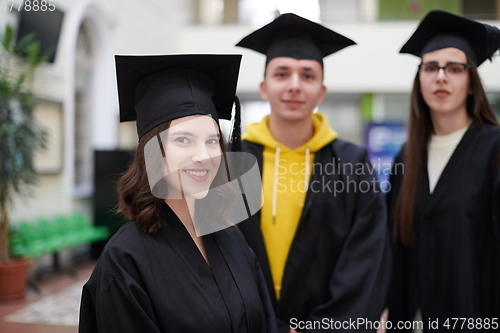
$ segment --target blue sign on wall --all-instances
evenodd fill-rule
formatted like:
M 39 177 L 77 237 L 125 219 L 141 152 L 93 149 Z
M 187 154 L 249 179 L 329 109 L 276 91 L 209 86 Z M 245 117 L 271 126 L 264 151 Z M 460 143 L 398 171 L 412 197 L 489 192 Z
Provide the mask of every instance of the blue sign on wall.
M 399 151 L 402 145 L 406 140 L 406 127 L 404 123 L 390 122 L 386 122 L 384 123 L 371 123 L 367 125 L 365 141 L 365 146 L 368 150 L 370 159 L 373 165 L 383 191 L 387 191 L 389 185 L 388 182 L 392 167 L 393 160 L 395 156 Z

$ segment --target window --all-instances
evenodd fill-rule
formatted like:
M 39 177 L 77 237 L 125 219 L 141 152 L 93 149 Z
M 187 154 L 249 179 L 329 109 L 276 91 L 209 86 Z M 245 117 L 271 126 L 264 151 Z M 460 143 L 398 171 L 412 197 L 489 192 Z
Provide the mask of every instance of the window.
M 76 197 L 84 197 L 90 195 L 92 191 L 92 141 L 90 124 L 92 119 L 91 104 L 92 106 L 92 80 L 94 64 L 94 53 L 92 48 L 91 37 L 85 21 L 81 24 L 77 39 L 76 52 L 75 79 L 75 90 L 74 145 L 74 193 Z

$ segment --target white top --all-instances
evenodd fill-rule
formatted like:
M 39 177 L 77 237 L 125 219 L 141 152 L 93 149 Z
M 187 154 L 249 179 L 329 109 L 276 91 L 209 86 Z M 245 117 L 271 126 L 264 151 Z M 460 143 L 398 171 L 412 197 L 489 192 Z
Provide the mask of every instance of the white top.
M 456 147 L 461 140 L 468 128 L 469 127 L 464 128 L 446 135 L 432 135 L 428 147 L 428 164 L 427 164 L 429 180 L 429 186 L 430 192 L 432 194 L 441 174 L 453 153 Z

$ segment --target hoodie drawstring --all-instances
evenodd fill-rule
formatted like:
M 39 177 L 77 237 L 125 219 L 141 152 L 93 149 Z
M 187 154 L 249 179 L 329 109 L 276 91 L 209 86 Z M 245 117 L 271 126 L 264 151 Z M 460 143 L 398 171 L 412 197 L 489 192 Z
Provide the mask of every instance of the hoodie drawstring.
M 310 148 L 308 147 L 306 147 L 305 152 L 305 158 L 306 172 L 304 173 L 304 177 L 305 191 L 309 190 L 308 189 L 309 176 L 310 168 L 309 164 L 310 162 Z

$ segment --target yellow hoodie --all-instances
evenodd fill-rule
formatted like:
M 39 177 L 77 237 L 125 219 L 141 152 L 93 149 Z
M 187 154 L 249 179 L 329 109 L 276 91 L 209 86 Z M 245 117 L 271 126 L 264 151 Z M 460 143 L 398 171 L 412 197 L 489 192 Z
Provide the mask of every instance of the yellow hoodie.
M 276 141 L 270 132 L 268 126 L 268 116 L 264 117 L 261 122 L 248 125 L 246 130 L 241 139 L 263 145 L 263 169 L 262 174 L 263 182 L 264 202 L 261 211 L 261 229 L 266 247 L 277 298 L 279 299 L 286 260 L 302 213 L 309 180 L 316 152 L 337 137 L 337 133 L 331 128 L 326 117 L 320 113 L 312 113 L 314 136 L 305 144 L 293 150 Z

